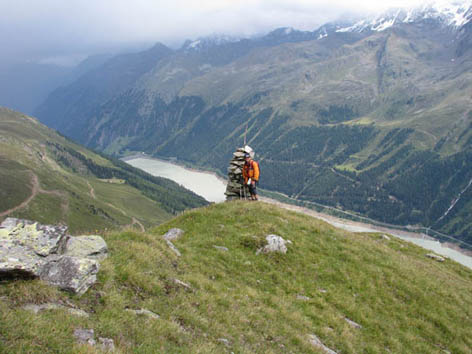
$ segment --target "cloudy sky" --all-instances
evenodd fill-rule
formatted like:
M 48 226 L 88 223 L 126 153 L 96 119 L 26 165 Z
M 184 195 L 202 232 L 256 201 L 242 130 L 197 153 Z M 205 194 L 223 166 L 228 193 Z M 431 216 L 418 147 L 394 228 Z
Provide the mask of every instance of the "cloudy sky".
M 0 0 L 0 40 L 2 51 L 0 59 L 14 58 L 35 61 L 67 63 L 88 54 L 124 49 L 142 48 L 158 41 L 173 46 L 177 45 L 185 39 L 192 39 L 202 36 L 222 33 L 237 36 L 247 36 L 263 33 L 278 27 L 287 26 L 307 30 L 312 30 L 329 21 L 337 19 L 340 15 L 355 12 L 379 11 L 388 7 L 404 6 L 411 5 L 422 0 L 222 0 L 91 0 Z

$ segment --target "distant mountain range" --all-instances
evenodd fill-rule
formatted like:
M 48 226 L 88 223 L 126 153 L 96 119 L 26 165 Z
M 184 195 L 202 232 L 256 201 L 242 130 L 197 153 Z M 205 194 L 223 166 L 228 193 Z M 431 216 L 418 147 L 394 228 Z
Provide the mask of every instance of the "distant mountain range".
M 419 224 L 453 235 L 472 244 L 472 109 L 470 104 L 472 88 L 472 2 L 440 6 L 435 4 L 408 10 L 393 10 L 376 17 L 327 24 L 314 31 L 300 31 L 289 28 L 280 28 L 262 37 L 247 39 L 215 37 L 186 42 L 178 51 L 160 44 L 142 53 L 114 57 L 101 66 L 90 71 L 68 86 L 55 90 L 35 113 L 44 123 L 91 147 L 119 155 L 129 151 L 141 151 L 160 156 L 176 157 L 203 167 L 217 168 L 224 174 L 232 151 L 243 143 L 246 127 L 249 144 L 255 149 L 263 171 L 261 186 L 304 200 L 313 201 L 354 211 L 377 220 L 400 224 Z

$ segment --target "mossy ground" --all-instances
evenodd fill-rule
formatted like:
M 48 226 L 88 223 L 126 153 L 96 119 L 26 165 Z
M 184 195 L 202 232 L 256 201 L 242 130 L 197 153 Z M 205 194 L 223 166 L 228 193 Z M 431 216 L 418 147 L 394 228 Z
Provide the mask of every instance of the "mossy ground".
M 98 336 L 113 338 L 119 352 L 154 353 L 209 353 L 232 352 L 237 353 L 318 352 L 308 341 L 308 334 L 316 334 L 329 348 L 344 353 L 441 353 L 444 349 L 454 353 L 469 353 L 472 347 L 472 271 L 450 260 L 440 263 L 425 257 L 426 250 L 396 239 L 386 240 L 377 234 L 354 234 L 336 229 L 321 221 L 262 203 L 230 202 L 190 211 L 146 233 L 129 230 L 105 235 L 111 255 L 103 262 L 96 285 L 79 299 L 38 282 L 18 281 L 4 283 L 0 288 L 0 352 L 93 352 L 89 347 L 76 345 L 72 336 L 75 328 L 93 328 Z M 89 318 L 77 318 L 60 311 L 45 312 L 34 315 L 22 309 L 21 305 L 31 302 L 42 303 L 50 301 L 70 302 L 92 314 Z M 292 241 L 286 254 L 255 255 L 257 248 L 264 244 L 265 235 L 274 233 Z M 186 233 L 174 243 L 183 255 L 177 258 L 161 237 L 170 227 L 180 227 Z M 126 309 L 144 308 L 161 315 L 160 319 L 153 319 L 128 313 Z M 190 290 L 175 283 L 176 278 L 190 285 Z M 360 329 L 350 326 L 346 317 L 361 325 Z M 227 253 L 213 246 L 228 247 Z M 307 296 L 308 300 L 297 299 L 298 295 Z

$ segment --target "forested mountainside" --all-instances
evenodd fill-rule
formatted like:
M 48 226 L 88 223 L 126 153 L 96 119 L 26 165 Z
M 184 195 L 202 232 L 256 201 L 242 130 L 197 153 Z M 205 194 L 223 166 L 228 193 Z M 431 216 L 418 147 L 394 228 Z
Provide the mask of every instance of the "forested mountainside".
M 105 229 L 119 229 L 123 226 L 132 225 L 142 228 L 157 224 L 169 219 L 174 215 L 186 209 L 206 205 L 207 201 L 169 180 L 152 176 L 119 160 L 111 160 L 72 142 L 28 116 L 0 107 L 0 221 L 9 216 L 28 219 L 46 223 L 60 223 L 67 224 L 72 232 L 94 232 Z
M 328 24 L 313 32 L 279 29 L 261 38 L 232 41 L 205 39 L 187 43 L 180 49 L 174 51 L 160 44 L 143 53 L 117 57 L 67 87 L 53 93 L 37 112 L 37 116 L 46 124 L 91 147 L 119 155 L 126 151 L 142 151 L 159 156 L 176 157 L 200 166 L 217 168 L 224 174 L 233 150 L 242 144 L 246 128 L 249 144 L 255 149 L 263 171 L 261 186 L 299 198 L 351 210 L 381 221 L 399 224 L 420 224 L 472 243 L 472 110 L 470 105 L 472 88 L 472 13 L 469 7 L 460 7 L 454 15 L 432 8 L 423 8 L 410 13 L 397 12 L 373 20 L 349 24 Z

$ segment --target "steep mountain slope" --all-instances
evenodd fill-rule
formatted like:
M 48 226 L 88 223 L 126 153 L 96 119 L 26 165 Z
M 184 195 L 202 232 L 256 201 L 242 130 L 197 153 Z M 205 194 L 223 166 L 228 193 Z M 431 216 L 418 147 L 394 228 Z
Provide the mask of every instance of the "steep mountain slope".
M 303 199 L 346 208 L 378 220 L 401 224 L 421 224 L 472 242 L 471 189 L 467 187 L 472 179 L 472 112 L 470 107 L 472 80 L 470 5 L 454 8 L 457 16 L 451 19 L 451 9 L 424 8 L 411 13 L 398 13 L 359 24 L 329 24 L 313 32 L 280 29 L 264 37 L 250 40 L 188 43 L 181 49 L 155 59 L 153 67 L 138 78 L 128 87 L 97 103 L 85 113 L 78 104 L 62 101 L 67 108 L 56 112 L 55 94 L 45 103 L 39 117 L 52 117 L 47 123 L 90 146 L 119 154 L 126 150 L 144 151 L 161 156 L 173 156 L 204 167 L 219 168 L 224 174 L 233 149 L 241 145 L 247 126 L 249 143 L 257 151 L 264 173 L 261 186 Z M 76 82 L 62 93 L 71 93 L 78 87 Z M 460 194 L 461 207 L 455 202 Z
M 14 110 L 30 114 L 47 98 L 50 93 L 59 87 L 67 85 L 76 80 L 85 73 L 96 67 L 103 65 L 112 55 L 96 55 L 88 58 L 76 66 L 63 66 L 52 64 L 28 62 L 12 62 L 4 63 L 0 60 L 0 106 L 4 106 Z
M 0 327 L 2 331 L 1 352 L 32 352 L 57 351 L 70 353 L 90 352 L 91 348 L 74 342 L 73 332 L 79 328 L 94 329 L 95 337 L 113 338 L 117 352 L 168 353 L 217 353 L 224 352 L 247 353 L 319 353 L 324 352 L 311 343 L 315 334 L 327 347 L 339 353 L 383 352 L 402 353 L 468 353 L 472 345 L 470 330 L 472 326 L 472 271 L 447 259 L 443 264 L 425 257 L 425 250 L 394 238 L 388 240 L 377 234 L 354 234 L 334 228 L 319 220 L 264 204 L 238 201 L 218 204 L 188 212 L 147 233 L 129 232 L 108 233 L 104 236 L 111 254 L 102 264 L 96 284 L 82 297 L 70 296 L 38 281 L 19 281 L 2 284 L 0 288 Z M 60 309 L 33 314 L 22 307 L 30 303 L 60 303 L 87 311 L 89 318 L 73 316 Z M 286 254 L 256 254 L 256 250 L 265 244 L 265 235 L 275 233 L 291 241 Z M 174 244 L 183 254 L 178 258 L 161 236 L 174 226 L 186 231 Z M 138 316 L 132 312 L 142 308 L 160 316 L 155 318 L 145 314 Z
M 36 220 L 45 223 L 66 223 L 72 232 L 92 232 L 97 230 L 135 224 L 141 227 L 154 225 L 168 219 L 174 214 L 185 209 L 207 204 L 202 198 L 168 180 L 151 176 L 120 161 L 112 161 L 75 144 L 47 128 L 34 119 L 0 107 L 0 221 L 8 216 L 12 216 Z

